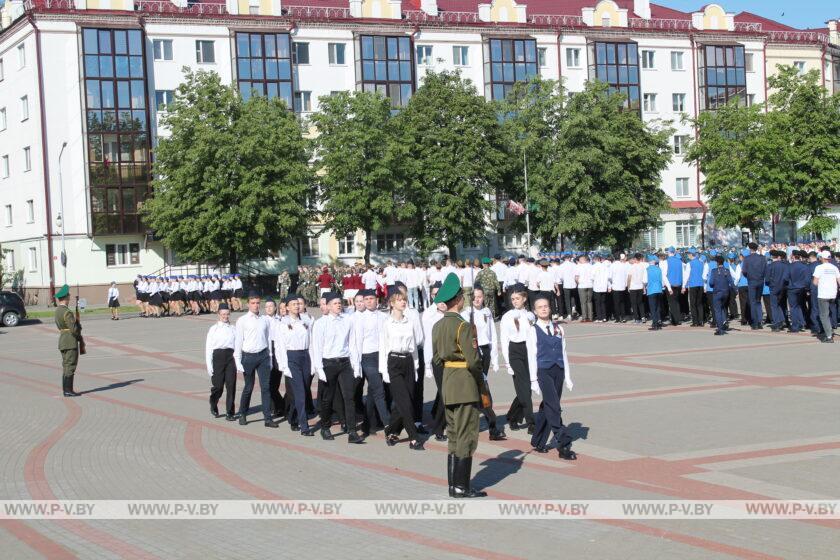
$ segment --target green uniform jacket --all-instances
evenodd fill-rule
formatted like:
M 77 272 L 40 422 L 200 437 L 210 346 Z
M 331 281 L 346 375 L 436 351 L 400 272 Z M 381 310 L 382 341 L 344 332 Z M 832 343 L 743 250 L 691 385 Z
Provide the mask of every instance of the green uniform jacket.
M 55 323 L 60 332 L 58 343 L 58 350 L 72 350 L 77 349 L 79 340 L 81 336 L 81 326 L 76 321 L 74 311 L 70 310 L 66 305 L 60 305 L 56 308 L 55 315 Z
M 457 313 L 448 311 L 433 327 L 432 335 L 434 352 L 433 363 L 444 367 L 442 391 L 445 405 L 480 402 L 479 388 L 483 375 L 480 357 L 477 350 L 474 346 L 475 337 L 469 324 Z M 445 362 L 466 362 L 467 367 L 446 367 Z

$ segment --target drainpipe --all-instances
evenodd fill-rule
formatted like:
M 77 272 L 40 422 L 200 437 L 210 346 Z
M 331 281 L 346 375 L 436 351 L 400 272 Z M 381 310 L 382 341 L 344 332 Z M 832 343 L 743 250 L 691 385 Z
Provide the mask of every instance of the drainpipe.
M 44 182 L 45 208 L 47 233 L 47 253 L 49 272 L 49 305 L 56 305 L 52 297 L 55 292 L 55 273 L 54 269 L 52 217 L 51 206 L 49 158 L 48 152 L 44 84 L 40 31 L 36 25 L 33 17 L 30 13 L 27 17 L 29 24 L 34 28 L 36 47 L 36 62 L 38 66 L 38 79 L 41 135 L 42 159 Z M 62 220 L 67 219 L 63 215 Z
M 692 32 L 689 37 L 691 42 L 692 64 L 692 77 L 694 104 L 694 113 L 695 121 L 699 116 L 699 92 L 697 88 L 697 79 L 696 48 L 695 37 Z M 707 210 L 701 198 L 700 183 L 700 173 L 699 164 L 695 164 L 696 171 L 697 195 L 697 199 L 698 205 L 702 208 L 701 227 L 701 248 L 705 248 L 705 227 Z M 694 127 L 695 141 L 699 138 L 699 132 L 696 126 Z

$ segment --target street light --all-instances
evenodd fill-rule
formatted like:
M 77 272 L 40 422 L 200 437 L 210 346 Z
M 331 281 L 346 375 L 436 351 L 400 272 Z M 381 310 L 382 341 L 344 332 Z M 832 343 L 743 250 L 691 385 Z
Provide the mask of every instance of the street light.
M 59 190 L 60 205 L 59 214 L 57 221 L 61 231 L 61 261 L 63 273 L 63 284 L 67 284 L 67 260 L 65 246 L 65 224 L 66 220 L 64 215 L 63 198 L 63 192 L 62 171 L 61 162 L 64 151 L 67 146 L 67 142 L 66 141 L 62 143 L 58 158 Z

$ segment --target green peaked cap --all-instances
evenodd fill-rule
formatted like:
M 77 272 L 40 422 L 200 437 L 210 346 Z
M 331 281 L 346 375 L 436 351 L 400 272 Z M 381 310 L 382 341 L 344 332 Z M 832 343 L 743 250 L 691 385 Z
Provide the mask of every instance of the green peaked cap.
M 69 285 L 65 284 L 56 292 L 54 298 L 59 299 L 69 296 L 70 290 Z
M 441 287 L 434 298 L 434 304 L 448 302 L 457 296 L 461 289 L 461 285 L 457 275 L 454 273 L 450 272 L 444 280 Z

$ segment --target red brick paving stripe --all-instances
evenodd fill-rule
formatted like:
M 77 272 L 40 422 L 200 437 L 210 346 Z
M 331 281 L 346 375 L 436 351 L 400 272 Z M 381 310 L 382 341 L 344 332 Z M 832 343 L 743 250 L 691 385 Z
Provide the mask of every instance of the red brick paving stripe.
M 815 343 L 817 339 L 811 340 L 803 340 L 799 341 L 779 342 L 727 346 L 716 348 L 701 348 L 679 349 L 666 351 L 630 354 L 618 354 L 612 357 L 621 359 L 654 357 L 694 353 L 712 353 L 761 348 L 785 346 L 801 346 L 810 343 Z
M 23 543 L 50 560 L 71 560 L 79 558 L 69 550 L 60 544 L 43 535 L 22 521 L 11 519 L 0 520 L 0 525 Z
M 717 455 L 710 455 L 706 456 L 674 461 L 676 463 L 688 463 L 692 465 L 698 465 L 750 459 L 796 453 L 806 453 L 814 451 L 833 449 L 840 449 L 840 441 L 806 444 L 781 448 L 769 448 L 758 450 L 739 452 L 735 452 Z
M 89 394 L 87 397 L 117 405 L 205 427 L 271 446 L 288 449 L 337 462 L 341 462 L 385 473 L 397 475 L 432 484 L 443 486 L 446 482 L 441 478 L 403 469 L 396 469 L 383 465 L 281 441 L 245 432 L 226 426 L 198 420 L 143 405 L 136 404 L 96 394 Z M 593 520 L 593 522 L 611 524 L 642 533 L 700 547 L 711 551 L 725 553 L 744 558 L 774 558 L 755 551 L 670 531 L 663 531 L 643 524 L 624 520 L 620 524 L 606 520 Z M 522 464 L 527 467 L 580 477 L 581 468 L 563 469 L 541 464 Z M 50 384 L 6 372 L 0 372 L 7 377 L 17 378 L 27 383 L 12 383 L 26 388 L 31 383 L 41 386 Z M 502 499 L 526 499 L 518 496 L 488 489 L 488 495 Z M 638 488 L 619 479 L 615 482 L 594 478 L 590 478 L 595 481 L 633 488 Z M 477 458 L 500 460 L 497 457 L 482 453 L 475 453 Z M 643 484 L 637 487 L 649 492 L 654 492 L 656 488 Z M 446 450 L 445 446 L 430 444 L 429 449 Z M 602 461 L 588 457 L 587 466 L 591 460 L 609 465 L 609 461 Z M 707 483 L 697 482 L 702 485 Z

